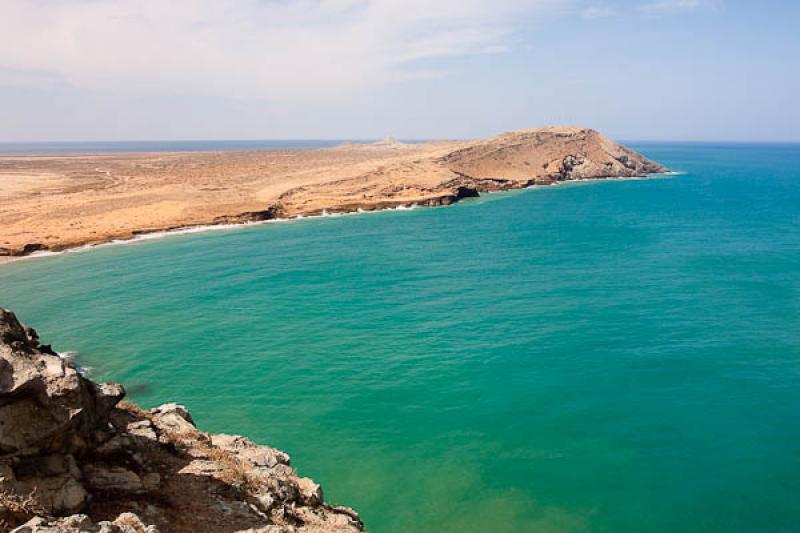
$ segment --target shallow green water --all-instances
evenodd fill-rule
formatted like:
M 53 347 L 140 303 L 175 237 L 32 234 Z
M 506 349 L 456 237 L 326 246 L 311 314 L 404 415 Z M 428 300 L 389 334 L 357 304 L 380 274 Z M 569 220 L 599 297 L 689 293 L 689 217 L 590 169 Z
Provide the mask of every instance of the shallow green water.
M 187 404 L 204 430 L 241 433 L 289 452 L 302 473 L 322 483 L 328 499 L 358 508 L 371 531 L 710 531 L 795 530 L 800 522 L 800 146 L 647 145 L 641 150 L 686 175 L 662 179 L 576 184 L 487 197 L 450 207 L 321 219 L 177 237 L 17 263 L 0 269 L 0 304 L 12 308 L 60 351 L 73 350 L 95 378 L 122 380 L 136 400 L 149 406 L 173 399 Z

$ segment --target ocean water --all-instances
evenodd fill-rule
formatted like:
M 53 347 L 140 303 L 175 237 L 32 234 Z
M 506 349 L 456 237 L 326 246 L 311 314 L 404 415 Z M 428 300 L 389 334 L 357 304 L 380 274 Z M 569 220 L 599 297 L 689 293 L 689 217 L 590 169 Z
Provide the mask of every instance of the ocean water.
M 800 525 L 800 145 L 643 144 L 635 147 L 683 174 L 664 178 L 571 184 L 486 196 L 449 207 L 325 218 L 174 237 L 14 263 L 0 268 L 0 304 L 12 308 L 60 351 L 73 350 L 94 378 L 123 381 L 133 399 L 147 406 L 174 400 L 187 404 L 203 429 L 239 433 L 288 451 L 299 471 L 323 484 L 327 500 L 356 507 L 372 532 L 484 531 L 792 531 Z

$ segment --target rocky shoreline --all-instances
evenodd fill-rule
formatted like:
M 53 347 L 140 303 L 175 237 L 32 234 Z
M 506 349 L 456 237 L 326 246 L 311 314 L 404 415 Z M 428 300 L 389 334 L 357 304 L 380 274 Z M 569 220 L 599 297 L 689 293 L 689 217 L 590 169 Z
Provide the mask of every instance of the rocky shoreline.
M 355 510 L 325 503 L 320 486 L 310 479 L 297 476 L 287 454 L 236 435 L 208 434 L 198 429 L 185 407 L 170 403 L 147 411 L 125 400 L 123 386 L 113 383 L 98 384 L 86 378 L 49 346 L 41 344 L 35 331 L 22 325 L 11 311 L 0 308 L 0 531 L 19 533 L 94 532 L 113 533 L 199 532 L 310 533 L 363 531 L 363 525 Z
M 411 206 L 431 207 L 447 205 L 488 192 L 502 191 L 576 180 L 635 177 L 667 172 L 666 168 L 590 129 L 569 127 L 550 127 L 508 133 L 480 141 L 404 144 L 349 145 L 338 148 L 304 151 L 126 155 L 48 158 L 0 158 L 0 174 L 48 176 L 47 186 L 38 185 L 31 190 L 12 190 L 0 204 L 0 259 L 133 238 L 150 233 L 175 231 L 194 227 L 253 222 Z M 98 174 L 97 164 L 111 169 Z

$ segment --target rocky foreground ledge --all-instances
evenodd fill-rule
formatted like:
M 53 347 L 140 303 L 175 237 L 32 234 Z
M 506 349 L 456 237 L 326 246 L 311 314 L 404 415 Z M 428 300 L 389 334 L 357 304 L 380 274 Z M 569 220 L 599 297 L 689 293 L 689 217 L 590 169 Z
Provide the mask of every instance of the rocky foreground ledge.
M 257 445 L 242 436 L 210 435 L 197 429 L 187 409 L 172 403 L 146 411 L 124 400 L 124 387 L 115 383 L 97 384 L 81 375 L 71 363 L 58 356 L 49 346 L 41 344 L 35 331 L 22 325 L 12 312 L 0 308 L 0 530 L 18 533 L 79 531 L 112 533 L 223 532 L 361 532 L 364 526 L 354 510 L 324 503 L 320 486 L 307 478 L 298 477 L 290 465 L 288 455 L 276 449 Z

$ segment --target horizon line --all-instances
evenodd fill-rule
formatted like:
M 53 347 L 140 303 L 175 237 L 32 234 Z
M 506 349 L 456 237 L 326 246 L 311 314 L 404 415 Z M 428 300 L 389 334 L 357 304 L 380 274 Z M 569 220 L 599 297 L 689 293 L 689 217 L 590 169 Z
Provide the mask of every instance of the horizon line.
M 302 138 L 298 137 L 276 138 L 177 138 L 173 139 L 157 138 L 148 139 L 140 138 L 105 140 L 92 139 L 70 140 L 0 140 L 0 145 L 53 144 L 88 144 L 137 143 L 214 142 L 372 142 L 392 138 L 405 142 L 414 142 L 418 143 L 444 141 L 473 141 L 492 137 L 447 137 L 425 138 L 399 137 L 390 135 L 381 137 L 340 137 L 336 138 L 324 137 L 317 138 L 313 137 Z M 609 137 L 620 143 L 694 143 L 700 144 L 707 143 L 742 144 L 800 144 L 800 139 L 788 140 L 725 139 L 668 139 L 646 138 L 638 139 Z

